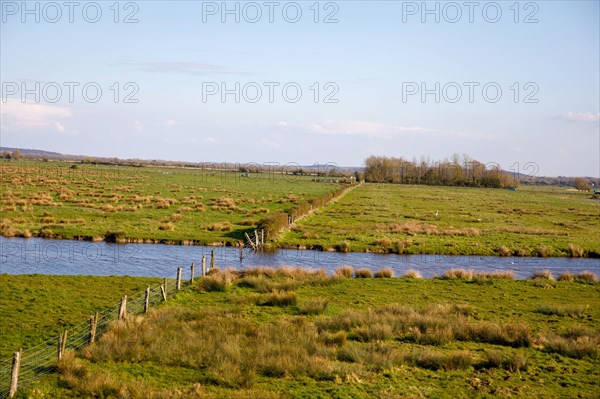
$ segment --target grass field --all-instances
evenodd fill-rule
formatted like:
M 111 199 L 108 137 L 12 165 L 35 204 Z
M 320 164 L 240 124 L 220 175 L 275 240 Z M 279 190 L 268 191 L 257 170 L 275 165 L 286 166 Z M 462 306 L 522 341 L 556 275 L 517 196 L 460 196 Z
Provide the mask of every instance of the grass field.
M 249 271 L 242 275 L 223 272 L 204 278 L 143 318 L 134 317 L 113 326 L 99 342 L 76 354 L 69 354 L 60 365 L 60 373 L 47 376 L 19 392 L 19 397 L 190 398 L 332 398 L 463 397 L 597 397 L 600 387 L 597 376 L 600 372 L 600 283 L 547 280 L 543 278 L 516 281 L 502 277 L 483 280 L 393 278 L 343 278 L 352 275 L 352 270 L 341 270 L 337 279 L 318 273 L 281 268 L 278 272 L 268 269 Z M 12 285 L 42 286 L 48 284 L 45 276 L 13 276 Z M 80 277 L 92 287 L 106 280 L 96 277 Z M 82 296 L 80 301 L 83 308 L 100 299 Z M 36 291 L 21 293 L 21 303 L 33 299 Z M 2 301 L 0 311 L 5 312 L 13 305 Z M 71 297 L 78 298 L 83 293 L 75 286 Z M 57 284 L 72 277 L 54 277 Z M 42 301 L 39 311 L 47 309 Z M 446 276 L 461 277 L 458 272 Z M 68 283 L 60 291 L 68 292 Z
M 310 177 L 263 173 L 249 173 L 246 177 L 237 172 L 198 169 L 106 166 L 70 163 L 21 161 L 17 162 L 2 162 L 0 180 L 2 195 L 0 233 L 5 236 L 37 236 L 48 238 L 150 242 L 207 244 L 216 243 L 235 243 L 244 240 L 244 232 L 252 230 L 269 213 L 284 211 L 341 187 L 340 185 L 310 181 Z
M 86 321 L 89 316 L 107 306 L 115 306 L 123 295 L 129 295 L 143 291 L 147 286 L 156 284 L 161 280 L 154 278 L 104 277 L 38 275 L 12 275 L 0 274 L 0 346 L 0 358 L 10 357 L 18 348 L 27 349 L 55 337 L 63 330 Z
M 559 188 L 526 187 L 516 191 L 489 189 L 377 184 L 366 184 L 350 192 L 341 199 L 298 223 L 292 230 L 281 238 L 281 244 L 329 250 L 391 252 L 408 254 L 435 253 L 452 255 L 581 256 L 600 256 L 600 202 L 589 200 L 590 194 Z
M 97 240 L 124 242 L 156 242 L 180 244 L 234 244 L 244 241 L 244 233 L 253 231 L 260 221 L 270 215 L 279 215 L 287 226 L 287 216 L 283 214 L 346 186 L 312 181 L 310 177 L 263 173 L 244 176 L 239 172 L 176 168 L 144 168 L 24 161 L 1 163 L 2 195 L 0 233 L 5 236 L 13 236 Z M 488 255 L 600 257 L 600 202 L 589 200 L 590 194 L 556 187 L 527 187 L 517 190 L 378 184 L 364 184 L 298 222 L 290 231 L 276 239 L 279 246 L 344 251 L 372 251 L 405 254 Z

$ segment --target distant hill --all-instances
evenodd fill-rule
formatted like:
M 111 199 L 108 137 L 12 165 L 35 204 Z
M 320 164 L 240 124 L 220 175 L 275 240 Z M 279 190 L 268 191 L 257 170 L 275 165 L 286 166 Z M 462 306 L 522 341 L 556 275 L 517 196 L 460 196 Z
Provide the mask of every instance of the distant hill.
M 86 161 L 90 161 L 97 164 L 123 165 L 136 166 L 140 167 L 145 166 L 167 166 L 171 167 L 208 168 L 213 168 L 235 170 L 241 169 L 244 165 L 239 163 L 225 162 L 190 162 L 180 161 L 133 159 L 121 159 L 114 157 L 97 157 L 86 155 L 78 155 L 66 154 L 36 149 L 30 149 L 6 147 L 0 147 L 0 154 L 5 151 L 11 152 L 18 151 L 25 157 L 35 159 L 42 159 L 68 161 L 75 162 Z M 574 181 L 575 177 L 563 176 L 554 177 L 538 176 L 529 176 L 522 174 L 519 179 L 522 184 L 539 185 L 574 186 Z M 334 165 L 318 165 L 300 165 L 298 168 L 309 174 L 315 171 L 326 172 L 332 169 L 338 171 L 340 175 L 350 175 L 356 171 L 364 173 L 365 167 L 361 166 L 359 167 Z M 593 183 L 596 188 L 600 187 L 600 179 L 592 177 L 584 177 L 591 183 Z M 259 165 L 252 165 L 253 171 L 264 170 L 273 171 L 271 166 L 263 168 Z M 275 169 L 282 170 L 289 167 L 282 165 Z M 507 173 L 512 174 L 512 171 L 503 171 Z
M 39 158 L 46 157 L 53 159 L 63 159 L 69 157 L 57 152 L 46 151 L 42 150 L 32 149 L 14 148 L 8 147 L 0 147 L 0 153 L 6 151 L 10 152 L 19 151 L 23 155 L 29 157 Z

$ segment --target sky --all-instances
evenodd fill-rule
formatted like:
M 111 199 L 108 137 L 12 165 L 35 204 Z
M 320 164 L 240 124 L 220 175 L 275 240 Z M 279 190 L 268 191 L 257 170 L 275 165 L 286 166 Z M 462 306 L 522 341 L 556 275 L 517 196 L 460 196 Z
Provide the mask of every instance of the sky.
M 600 176 L 600 1 L 475 2 L 337 1 L 268 1 L 246 2 L 166 1 L 28 2 L 0 0 L 1 145 L 95 156 L 211 162 L 326 164 L 361 167 L 369 155 L 441 160 L 458 153 L 512 170 L 544 176 Z

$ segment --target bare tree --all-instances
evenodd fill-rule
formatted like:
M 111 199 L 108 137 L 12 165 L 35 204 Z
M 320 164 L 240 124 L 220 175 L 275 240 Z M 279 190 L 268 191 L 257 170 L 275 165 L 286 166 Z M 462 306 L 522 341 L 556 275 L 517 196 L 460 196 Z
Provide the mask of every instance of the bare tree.
M 581 177 L 578 177 L 574 179 L 574 184 L 576 189 L 580 191 L 590 191 L 592 188 L 591 184 L 585 178 Z

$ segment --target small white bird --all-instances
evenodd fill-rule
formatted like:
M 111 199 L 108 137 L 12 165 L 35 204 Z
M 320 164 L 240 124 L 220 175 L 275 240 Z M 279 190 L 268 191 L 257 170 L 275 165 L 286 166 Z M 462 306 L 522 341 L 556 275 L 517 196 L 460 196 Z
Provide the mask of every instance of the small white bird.
M 438 217 L 438 210 L 436 210 L 435 217 Z

